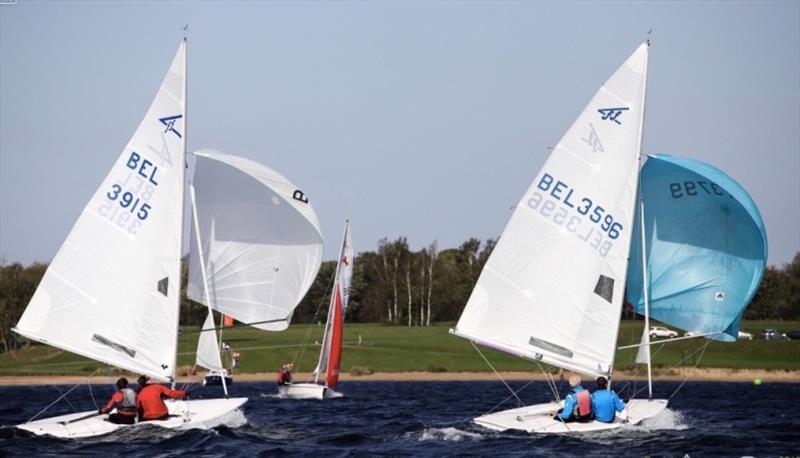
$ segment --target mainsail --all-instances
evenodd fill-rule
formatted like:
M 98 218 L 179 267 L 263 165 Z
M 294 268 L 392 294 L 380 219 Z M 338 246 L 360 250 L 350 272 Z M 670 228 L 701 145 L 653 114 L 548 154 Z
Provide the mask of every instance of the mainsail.
M 343 321 L 349 300 L 353 267 L 353 251 L 349 220 L 346 223 L 341 249 L 339 254 L 324 335 L 318 364 L 314 371 L 315 383 L 322 371 L 326 371 L 325 385 L 334 390 L 338 383 L 341 360 L 341 353 L 343 341 Z
M 651 155 L 642 169 L 642 196 L 644 200 L 644 218 L 646 239 L 651 317 L 682 329 L 702 334 L 720 332 L 710 338 L 731 341 L 737 338 L 742 313 L 753 297 L 762 279 L 767 257 L 767 240 L 764 225 L 759 212 L 749 195 L 739 184 L 719 169 L 698 161 L 666 155 Z M 644 311 L 640 233 L 638 224 L 631 254 L 632 261 L 628 277 L 628 297 L 638 314 Z
M 265 330 L 282 330 L 288 327 L 293 311 L 312 284 L 321 264 L 323 242 L 316 215 L 304 193 L 280 174 L 254 161 L 208 149 L 194 152 L 197 160 L 192 184 L 196 193 L 197 230 L 192 230 L 188 297 L 243 322 Z M 196 232 L 200 234 L 211 303 L 207 304 L 204 292 L 199 248 Z
M 644 111 L 648 45 L 643 43 L 599 90 L 558 144 L 520 201 L 481 274 L 454 332 L 478 343 L 523 357 L 594 375 L 608 374 L 613 364 L 633 223 Z
M 82 212 L 45 274 L 15 330 L 26 337 L 118 367 L 164 381 L 174 378 L 180 287 L 180 269 L 185 157 L 185 73 L 186 43 L 184 39 L 153 102 L 141 123 L 104 180 Z

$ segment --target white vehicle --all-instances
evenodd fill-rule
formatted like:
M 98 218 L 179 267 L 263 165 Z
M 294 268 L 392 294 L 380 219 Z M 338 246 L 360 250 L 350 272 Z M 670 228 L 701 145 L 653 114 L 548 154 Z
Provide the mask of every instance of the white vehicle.
M 649 334 L 651 338 L 661 337 L 662 338 L 674 338 L 678 336 L 678 332 L 662 327 L 655 326 L 650 328 Z M 687 337 L 691 333 L 686 333 Z
M 739 331 L 738 334 L 738 338 L 744 340 L 752 340 L 753 338 L 752 334 L 748 332 L 744 331 Z

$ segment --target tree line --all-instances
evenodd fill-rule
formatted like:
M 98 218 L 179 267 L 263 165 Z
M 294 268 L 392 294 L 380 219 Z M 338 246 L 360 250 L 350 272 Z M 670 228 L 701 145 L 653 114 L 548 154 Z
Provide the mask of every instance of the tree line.
M 440 250 L 436 241 L 417 251 L 411 249 L 405 236 L 394 240 L 382 239 L 378 242 L 376 251 L 364 251 L 355 256 L 350 301 L 346 316 L 347 322 L 366 322 L 408 326 L 428 326 L 437 322 L 452 322 L 458 319 L 484 265 L 497 242 L 493 238 L 483 242 L 473 237 L 457 247 Z M 744 315 L 744 319 L 800 320 L 800 252 L 789 263 L 781 267 L 769 266 L 758 291 Z M 47 268 L 47 264 L 37 263 L 24 267 L 18 263 L 0 266 L 0 350 L 7 351 L 18 347 L 22 341 L 11 329 L 19 319 Z M 295 311 L 292 323 L 309 323 L 325 321 L 336 261 L 325 261 L 309 291 Z M 181 324 L 201 325 L 206 315 L 206 308 L 186 298 L 188 259 L 184 258 Z M 623 308 L 623 317 L 629 318 Z

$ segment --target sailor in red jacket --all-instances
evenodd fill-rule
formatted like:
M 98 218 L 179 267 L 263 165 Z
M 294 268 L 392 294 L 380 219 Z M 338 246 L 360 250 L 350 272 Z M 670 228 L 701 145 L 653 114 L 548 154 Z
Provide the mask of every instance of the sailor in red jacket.
M 147 384 L 147 376 L 140 376 L 138 382 L 140 387 L 137 399 L 137 405 L 140 421 L 162 420 L 167 418 L 169 414 L 167 407 L 162 398 L 162 394 L 171 398 L 178 399 L 185 397 L 186 392 L 181 390 L 171 390 L 159 384 Z
M 106 414 L 116 407 L 117 412 L 109 415 L 107 421 L 118 424 L 134 424 L 136 419 L 137 412 L 136 399 L 136 394 L 132 389 L 128 387 L 128 380 L 124 377 L 117 380 L 116 384 L 118 391 L 113 394 L 111 398 L 105 406 L 99 409 L 99 413 Z

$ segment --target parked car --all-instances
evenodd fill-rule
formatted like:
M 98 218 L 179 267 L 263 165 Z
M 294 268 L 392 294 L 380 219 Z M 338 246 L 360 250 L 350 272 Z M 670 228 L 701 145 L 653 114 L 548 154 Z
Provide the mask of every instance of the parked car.
M 761 338 L 768 340 L 783 340 L 788 338 L 786 334 L 775 329 L 767 328 L 769 329 L 764 329 L 761 333 Z
M 790 339 L 793 340 L 800 340 L 800 330 L 793 330 L 795 331 L 790 331 L 784 334 Z
M 747 340 L 752 340 L 753 338 L 752 334 L 748 332 L 739 330 L 741 331 L 738 332 L 738 339 Z
M 650 328 L 649 332 L 650 338 L 662 337 L 669 338 L 673 338 L 678 336 L 678 332 L 662 327 L 655 326 Z

